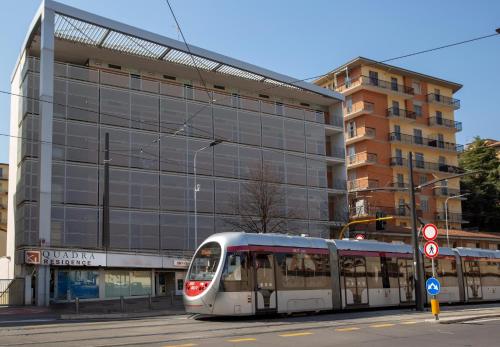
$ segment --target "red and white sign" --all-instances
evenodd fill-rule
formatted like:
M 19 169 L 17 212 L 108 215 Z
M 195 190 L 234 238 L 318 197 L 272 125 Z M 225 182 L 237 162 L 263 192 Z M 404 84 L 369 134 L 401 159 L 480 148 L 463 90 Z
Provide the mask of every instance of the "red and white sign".
M 439 248 L 436 242 L 432 241 L 429 241 L 425 243 L 424 248 L 424 252 L 427 257 L 432 259 L 433 258 L 437 257 L 439 253 Z
M 25 263 L 28 264 L 40 264 L 40 261 L 41 255 L 40 251 L 35 251 L 31 250 L 33 251 L 25 251 Z
M 363 234 L 356 234 L 355 239 L 359 240 L 363 240 L 365 239 L 365 235 Z
M 431 241 L 435 240 L 438 234 L 438 231 L 437 227 L 433 224 L 426 224 L 423 228 L 422 232 L 424 237 L 427 241 Z

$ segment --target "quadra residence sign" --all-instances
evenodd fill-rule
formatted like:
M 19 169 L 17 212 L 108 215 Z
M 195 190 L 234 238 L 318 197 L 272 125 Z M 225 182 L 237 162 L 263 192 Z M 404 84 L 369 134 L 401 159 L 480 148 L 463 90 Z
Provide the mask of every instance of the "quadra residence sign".
M 30 264 L 50 265 L 59 266 L 106 266 L 106 254 L 93 252 L 69 250 L 59 250 L 52 249 L 48 250 L 30 250 L 25 252 L 25 263 Z

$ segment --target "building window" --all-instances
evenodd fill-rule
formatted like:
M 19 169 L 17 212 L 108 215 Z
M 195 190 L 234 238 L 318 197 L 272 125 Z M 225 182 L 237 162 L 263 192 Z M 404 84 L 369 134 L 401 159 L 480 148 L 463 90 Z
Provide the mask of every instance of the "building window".
M 413 111 L 415 112 L 416 116 L 422 116 L 422 107 L 421 103 L 417 102 L 414 102 L 413 105 Z
M 369 71 L 369 80 L 371 85 L 373 85 L 377 86 L 378 84 L 378 72 L 374 71 Z
M 115 270 L 105 272 L 105 298 L 111 298 L 133 296 L 145 296 L 151 294 L 151 271 L 137 271 Z
M 81 270 L 57 270 L 56 284 L 57 282 L 55 297 L 56 300 L 71 300 L 78 297 L 78 298 L 83 299 L 99 298 L 99 271 Z
M 428 180 L 426 175 L 420 175 L 419 178 L 419 185 L 423 185 L 423 184 L 427 183 Z
M 413 81 L 412 84 L 412 88 L 414 89 L 414 93 L 417 94 L 421 94 L 421 85 L 419 81 Z
M 423 168 L 425 167 L 424 162 L 424 155 L 425 154 L 416 152 L 415 155 L 415 164 L 416 168 Z
M 443 134 L 438 134 L 437 137 L 438 147 L 440 148 L 444 148 L 444 138 Z
M 399 188 L 403 188 L 404 186 L 404 175 L 399 173 L 398 172 L 396 179 L 398 189 Z
M 423 144 L 423 140 L 422 131 L 421 129 L 413 129 L 414 139 L 415 144 Z
M 398 91 L 398 83 L 397 78 L 393 77 L 391 77 L 391 89 L 395 91 Z
M 421 197 L 420 200 L 421 209 L 424 213 L 428 213 L 429 211 L 429 205 L 428 198 L 426 197 Z
M 398 116 L 400 115 L 399 108 L 399 102 L 397 101 L 392 101 L 392 112 L 394 116 Z

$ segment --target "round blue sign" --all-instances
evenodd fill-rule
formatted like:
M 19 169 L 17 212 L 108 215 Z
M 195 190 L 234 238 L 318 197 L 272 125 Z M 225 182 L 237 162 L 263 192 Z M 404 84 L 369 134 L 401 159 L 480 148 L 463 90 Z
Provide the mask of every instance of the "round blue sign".
M 432 277 L 426 281 L 426 285 L 427 293 L 430 295 L 438 295 L 440 292 L 440 283 L 436 278 Z

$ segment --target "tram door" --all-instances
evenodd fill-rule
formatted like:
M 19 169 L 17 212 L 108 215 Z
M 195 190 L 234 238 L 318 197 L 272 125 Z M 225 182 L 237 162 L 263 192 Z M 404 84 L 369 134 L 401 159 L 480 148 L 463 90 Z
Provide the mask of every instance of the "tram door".
M 412 261 L 411 259 L 404 259 L 398 258 L 399 278 L 400 303 L 408 303 L 414 301 L 413 292 L 414 294 L 414 280 L 413 282 L 414 273 Z
M 367 275 L 366 270 L 366 261 L 364 257 L 356 256 L 343 257 L 342 264 L 342 270 L 344 279 L 345 295 L 346 305 L 368 305 L 368 300 Z
M 481 278 L 480 273 L 479 262 L 477 261 L 466 260 L 464 263 L 465 282 L 467 297 L 469 299 L 481 299 L 483 295 L 482 296 Z
M 277 296 L 275 276 L 275 263 L 273 254 L 265 253 L 255 253 L 254 256 L 255 281 L 256 307 L 256 313 L 265 312 L 276 311 L 277 307 Z

